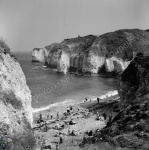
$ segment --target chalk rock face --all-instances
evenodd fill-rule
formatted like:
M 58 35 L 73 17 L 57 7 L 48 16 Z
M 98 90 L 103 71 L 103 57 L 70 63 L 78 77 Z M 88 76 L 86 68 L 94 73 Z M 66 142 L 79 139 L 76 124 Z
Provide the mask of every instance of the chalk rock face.
M 2 136 L 6 137 L 5 138 L 5 143 L 6 149 L 19 150 L 26 150 L 28 146 L 29 149 L 33 149 L 34 143 L 34 136 L 33 132 L 31 128 L 33 119 L 32 115 L 31 98 L 31 92 L 26 84 L 26 80 L 23 72 L 18 62 L 8 54 L 4 54 L 2 51 L 0 54 L 0 143 L 1 145 Z M 11 144 L 11 148 L 9 147 Z M 11 143 L 6 143 L 9 142 Z
M 77 38 L 66 39 L 64 40 L 60 43 L 54 43 L 50 45 L 45 47 L 45 48 L 48 52 L 47 51 L 46 57 L 42 56 L 43 59 L 47 59 L 45 61 L 47 66 L 51 68 L 56 69 L 59 71 L 57 72 L 67 73 L 68 71 L 73 72 L 80 72 L 94 74 L 100 74 L 104 69 L 104 73 L 113 73 L 111 72 L 118 74 L 122 72 L 128 65 L 138 52 L 142 52 L 143 54 L 148 55 L 149 53 L 148 49 L 149 45 L 149 32 L 137 29 L 122 29 L 124 30 L 120 30 L 113 32 L 107 33 L 99 36 L 91 35 L 86 36 L 82 37 L 78 36 Z
M 69 71 L 67 70 L 70 65 L 70 57 L 69 57 L 67 53 L 66 55 L 66 53 L 62 51 L 58 59 L 57 64 L 57 72 L 64 73 L 65 74 Z
M 45 62 L 46 58 L 47 54 L 48 56 L 48 51 L 44 48 L 34 48 L 32 51 L 32 62 Z

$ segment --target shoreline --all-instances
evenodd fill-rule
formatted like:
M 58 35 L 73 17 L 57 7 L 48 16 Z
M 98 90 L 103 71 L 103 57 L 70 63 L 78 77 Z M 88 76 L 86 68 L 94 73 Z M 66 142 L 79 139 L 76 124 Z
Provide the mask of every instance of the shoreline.
M 50 105 L 39 108 L 33 108 L 32 112 L 33 114 L 36 113 L 47 110 L 53 107 L 63 106 L 66 105 L 64 106 L 73 105 L 78 105 L 84 103 L 84 101 L 76 102 L 74 102 L 66 100 L 66 101 L 59 102 L 57 103 L 50 104 Z M 102 102 L 106 100 L 106 98 L 112 98 L 114 96 L 118 96 L 118 91 L 116 90 L 112 90 L 114 91 L 109 91 L 105 94 L 98 96 L 101 100 L 100 102 Z M 97 97 L 93 98 L 92 98 L 90 102 L 94 102 L 97 101 Z
M 97 132 L 98 132 L 103 128 L 105 127 L 108 120 L 108 116 L 110 113 L 110 109 L 108 108 L 112 107 L 115 102 L 119 100 L 119 98 L 117 90 L 113 90 L 115 91 L 109 91 L 105 94 L 99 96 L 100 100 L 98 104 L 97 99 L 97 97 L 92 98 L 92 100 L 88 99 L 88 101 L 82 100 L 84 101 L 74 103 L 70 103 L 73 101 L 65 101 L 58 103 L 53 104 L 45 107 L 39 108 L 33 110 L 33 127 L 37 141 L 37 146 L 41 148 L 42 146 L 45 150 L 46 148 L 47 147 L 51 147 L 55 150 L 56 149 L 56 145 L 59 145 L 61 150 L 71 149 L 82 150 L 80 144 L 83 142 L 84 138 L 86 139 L 90 138 L 89 131 L 93 135 Z M 100 139 L 96 139 L 100 142 L 98 143 L 84 143 L 83 147 L 86 149 L 90 146 L 94 146 L 100 149 L 102 143 L 102 147 L 106 149 L 112 146 L 107 143 L 106 143 L 99 138 Z M 106 113 L 107 119 L 103 118 L 103 113 Z M 40 115 L 44 123 L 39 123 L 40 119 Z M 67 110 L 68 107 L 70 111 L 69 114 L 66 114 Z M 60 142 L 60 137 L 62 137 L 62 142 Z M 96 118 L 100 116 L 100 120 Z M 69 108 L 71 107 L 72 109 Z

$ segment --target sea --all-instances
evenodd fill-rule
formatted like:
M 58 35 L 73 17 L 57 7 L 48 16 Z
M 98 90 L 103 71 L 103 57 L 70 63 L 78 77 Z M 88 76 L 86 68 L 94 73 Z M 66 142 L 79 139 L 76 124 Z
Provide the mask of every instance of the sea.
M 32 107 L 35 108 L 43 107 L 56 103 L 64 102 L 68 103 L 79 102 L 83 101 L 87 96 L 87 99 L 91 99 L 105 94 L 110 91 L 116 90 L 117 80 L 112 78 L 105 78 L 97 76 L 80 76 L 75 74 L 69 73 L 67 75 L 57 74 L 56 70 L 48 69 L 50 68 L 45 68 L 42 63 L 33 63 L 32 60 L 31 52 L 16 52 L 15 55 L 17 59 L 20 64 L 23 71 L 25 75 L 27 84 L 28 85 L 32 95 Z

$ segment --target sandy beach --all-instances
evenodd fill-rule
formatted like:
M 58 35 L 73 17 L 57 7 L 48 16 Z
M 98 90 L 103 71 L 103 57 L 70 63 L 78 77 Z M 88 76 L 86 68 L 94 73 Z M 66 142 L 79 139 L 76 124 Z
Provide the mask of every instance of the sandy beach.
M 35 108 L 33 109 L 33 113 L 37 113 L 41 111 L 44 111 L 56 106 L 61 106 L 66 105 L 64 106 L 69 105 L 80 104 L 84 102 L 84 100 L 81 101 L 83 102 L 74 102 L 76 103 L 68 102 L 64 102 L 56 103 L 43 107 L 39 108 Z M 109 98 L 113 96 L 117 96 L 118 95 L 118 91 L 116 90 L 112 91 L 110 91 L 103 95 L 97 96 L 102 100 L 99 102 L 102 102 L 106 100 L 106 98 Z M 97 97 L 95 97 L 93 98 L 88 100 L 89 102 L 91 99 L 92 103 L 93 101 L 97 101 Z
M 95 132 L 99 131 L 105 126 L 108 119 L 104 120 L 103 113 L 106 113 L 107 116 L 111 113 L 109 108 L 107 107 L 109 104 L 119 100 L 119 97 L 116 90 L 112 92 L 108 92 L 107 94 L 100 96 L 100 100 L 99 104 L 97 101 L 97 97 L 91 100 L 84 101 L 83 99 L 80 103 L 70 105 L 70 104 L 66 105 L 66 104 L 62 105 L 62 102 L 59 106 L 58 104 L 37 109 L 34 110 L 34 122 L 33 126 L 35 131 L 35 133 L 37 140 L 37 146 L 40 150 L 42 146 L 43 149 L 48 149 L 52 148 L 52 149 L 56 150 L 56 145 L 58 145 L 59 149 L 62 150 L 69 150 L 73 149 L 77 150 L 94 149 L 102 149 L 111 148 L 111 147 L 108 143 L 102 142 L 102 139 L 98 139 L 98 142 L 86 144 L 82 144 L 84 139 L 91 138 L 94 134 Z M 36 122 L 39 122 L 41 115 L 44 122 L 38 123 Z M 69 109 L 70 113 L 66 114 L 68 109 Z M 97 117 L 101 119 L 97 120 Z

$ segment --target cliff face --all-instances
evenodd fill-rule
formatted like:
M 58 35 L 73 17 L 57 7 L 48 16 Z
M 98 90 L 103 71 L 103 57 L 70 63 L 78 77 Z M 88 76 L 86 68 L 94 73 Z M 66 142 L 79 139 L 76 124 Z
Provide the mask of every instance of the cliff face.
M 45 63 L 46 57 L 47 55 L 48 57 L 48 51 L 44 48 L 34 48 L 32 51 L 32 62 L 41 62 Z
M 45 62 L 47 66 L 51 68 L 58 69 L 58 72 L 67 73 L 67 71 L 79 72 L 88 73 L 94 73 L 98 74 L 104 71 L 107 72 L 113 72 L 118 73 L 123 71 L 128 65 L 134 56 L 140 51 L 146 55 L 148 55 L 149 41 L 149 33 L 145 31 L 137 29 L 126 29 L 124 30 L 120 30 L 113 32 L 107 33 L 103 35 L 99 36 L 88 35 L 88 36 L 74 38 L 70 39 L 66 39 L 60 43 L 54 43 L 44 48 L 50 53 L 47 53 Z
M 31 98 L 31 93 L 27 85 L 26 84 L 26 80 L 21 68 L 18 62 L 7 53 L 5 54 L 1 51 L 3 51 L 0 46 L 0 115 L 0 146 L 4 145 L 3 149 L 20 150 L 24 150 L 28 148 L 28 149 L 33 150 L 34 142 L 34 135 L 32 130 L 31 127 L 33 119 L 32 115 Z
M 109 121 L 107 125 L 101 132 L 101 134 L 105 140 L 110 141 L 111 143 L 121 147 L 126 147 L 132 149 L 139 149 L 148 150 L 149 146 L 149 56 L 142 56 L 141 53 L 139 57 L 139 55 L 135 57 L 135 58 L 124 71 L 121 75 L 120 77 L 119 86 L 119 93 L 121 100 L 119 105 L 115 105 L 115 108 L 114 106 L 112 111 L 117 112 L 115 116 L 110 123 Z M 95 136 L 99 137 L 99 134 Z

